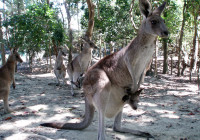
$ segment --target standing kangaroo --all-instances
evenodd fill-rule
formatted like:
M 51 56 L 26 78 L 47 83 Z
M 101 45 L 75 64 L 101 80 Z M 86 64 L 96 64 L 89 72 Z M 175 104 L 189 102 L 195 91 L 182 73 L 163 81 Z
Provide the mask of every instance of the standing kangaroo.
M 59 48 L 59 52 L 57 57 L 56 60 L 54 68 L 54 72 L 56 76 L 57 80 L 57 85 L 60 85 L 60 83 L 59 79 L 62 79 L 63 81 L 63 85 L 66 84 L 65 75 L 66 77 L 66 69 L 64 64 L 63 63 L 63 56 L 67 56 L 66 55 L 61 48 Z
M 85 114 L 84 118 L 81 122 L 77 123 L 46 123 L 41 125 L 55 128 L 62 129 L 81 130 L 87 127 L 91 124 L 94 114 L 95 108 L 97 109 L 99 122 L 98 131 L 98 140 L 105 140 L 105 133 L 104 118 L 106 117 L 110 118 L 115 117 L 114 125 L 113 130 L 118 132 L 129 133 L 140 136 L 147 137 L 153 137 L 148 133 L 121 127 L 121 122 L 123 106 L 128 103 L 134 110 L 137 102 L 136 94 L 140 91 L 138 89 L 145 73 L 145 69 L 151 60 L 154 52 L 155 42 L 157 36 L 164 37 L 168 37 L 168 31 L 165 24 L 163 19 L 160 16 L 165 6 L 165 2 L 159 7 L 153 11 L 151 11 L 151 5 L 148 0 L 139 0 L 140 10 L 143 15 L 144 15 L 144 19 L 140 27 L 137 37 L 131 41 L 129 45 L 119 51 L 115 53 L 105 57 L 98 62 L 89 69 L 85 76 L 83 83 L 83 89 L 85 96 Z
M 92 54 L 93 49 L 97 49 L 97 47 L 89 38 L 85 36 L 84 38 L 81 38 L 85 41 L 84 46 L 82 52 L 78 55 L 69 63 L 68 63 L 67 67 L 67 71 L 69 76 L 69 78 L 71 82 L 71 92 L 72 96 L 74 95 L 74 91 L 73 88 L 76 87 L 80 88 L 82 82 L 81 82 L 83 74 L 87 71 L 91 62 Z
M 9 56 L 7 61 L 5 65 L 0 68 L 0 99 L 3 99 L 4 103 L 4 111 L 5 113 L 9 113 L 13 111 L 9 108 L 8 99 L 8 98 L 10 91 L 10 87 L 13 82 L 13 88 L 15 88 L 15 77 L 14 79 L 15 71 L 15 66 L 17 62 L 17 61 L 21 63 L 23 62 L 20 56 L 16 50 L 14 49 Z

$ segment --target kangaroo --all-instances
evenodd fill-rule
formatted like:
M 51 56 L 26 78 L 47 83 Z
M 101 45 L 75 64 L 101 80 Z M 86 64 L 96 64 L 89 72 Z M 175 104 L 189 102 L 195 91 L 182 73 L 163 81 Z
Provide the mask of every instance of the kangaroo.
M 67 56 L 66 55 L 61 48 L 59 48 L 59 52 L 57 57 L 56 60 L 54 68 L 54 72 L 56 76 L 57 80 L 57 86 L 61 84 L 60 83 L 59 79 L 62 79 L 63 81 L 63 85 L 66 84 L 65 75 L 66 77 L 66 69 L 64 64 L 63 63 L 63 56 Z
M 69 77 L 69 78 L 71 82 L 71 93 L 73 97 L 74 95 L 74 87 L 81 88 L 81 84 L 83 79 L 83 75 L 87 70 L 88 69 L 91 62 L 92 54 L 93 49 L 97 49 L 97 47 L 86 35 L 83 39 L 85 43 L 84 42 L 84 47 L 81 53 L 74 58 L 70 63 L 69 62 L 67 66 L 67 70 Z
M 15 88 L 15 77 L 14 79 L 15 71 L 15 66 L 17 62 L 17 61 L 21 63 L 23 62 L 23 61 L 20 56 L 18 52 L 14 49 L 13 48 L 13 52 L 12 50 L 5 65 L 0 68 L 0 100 L 1 98 L 4 102 L 4 111 L 5 113 L 9 113 L 13 111 L 13 110 L 9 108 L 8 99 L 8 98 L 10 91 L 10 87 L 13 82 L 13 88 Z
M 104 117 L 111 118 L 115 117 L 113 129 L 115 132 L 129 133 L 140 136 L 150 138 L 154 138 L 151 134 L 137 130 L 128 129 L 121 126 L 121 123 L 123 107 L 125 104 L 129 104 L 133 109 L 137 109 L 135 107 L 136 100 L 135 97 L 144 76 L 145 70 L 147 66 L 150 62 L 152 58 L 154 52 L 155 42 L 157 36 L 164 37 L 168 37 L 168 31 L 165 24 L 163 19 L 160 16 L 166 4 L 165 2 L 159 7 L 152 11 L 151 10 L 151 5 L 148 0 L 139 0 L 140 11 L 145 16 L 141 24 L 137 37 L 131 41 L 129 45 L 117 52 L 107 56 L 102 59 L 97 63 L 90 67 L 85 76 L 83 83 L 83 89 L 85 97 L 85 114 L 84 118 L 81 122 L 77 123 L 46 123 L 41 125 L 44 126 L 56 128 L 60 129 L 81 130 L 87 127 L 91 124 L 94 114 L 95 108 L 98 113 L 98 119 L 99 123 L 98 130 L 98 140 L 105 140 L 105 134 Z M 128 95 L 126 89 L 130 91 Z

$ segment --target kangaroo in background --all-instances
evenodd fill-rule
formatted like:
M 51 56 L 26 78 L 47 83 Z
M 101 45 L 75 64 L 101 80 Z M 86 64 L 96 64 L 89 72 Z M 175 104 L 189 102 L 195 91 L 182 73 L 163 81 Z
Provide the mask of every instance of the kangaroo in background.
M 105 134 L 104 117 L 111 118 L 115 117 L 113 129 L 115 132 L 129 133 L 140 136 L 151 138 L 154 138 L 151 134 L 137 130 L 128 129 L 121 126 L 121 123 L 123 107 L 125 104 L 129 104 L 133 109 L 136 109 L 135 105 L 138 101 L 137 100 L 137 93 L 141 92 L 139 89 L 147 66 L 150 62 L 154 53 L 155 41 L 157 38 L 157 36 L 164 37 L 168 37 L 168 31 L 164 22 L 160 15 L 164 9 L 166 3 L 164 2 L 161 6 L 157 8 L 153 11 L 151 11 L 151 5 L 148 0 L 139 0 L 140 10 L 144 17 L 139 30 L 137 37 L 131 41 L 129 45 L 117 52 L 107 56 L 102 59 L 91 67 L 89 69 L 85 75 L 83 82 L 83 89 L 85 96 L 85 114 L 84 118 L 81 122 L 77 123 L 46 123 L 41 125 L 44 126 L 56 128 L 60 129 L 81 130 L 88 127 L 91 123 L 93 119 L 95 108 L 97 109 L 98 115 L 99 124 L 98 129 L 98 140 L 105 140 Z
M 68 63 L 67 67 L 67 71 L 69 76 L 69 78 L 71 82 L 71 93 L 73 97 L 74 95 L 74 91 L 73 89 L 74 87 L 81 88 L 81 84 L 83 79 L 83 75 L 87 70 L 88 69 L 91 62 L 92 54 L 93 49 L 97 49 L 97 47 L 86 35 L 85 37 L 81 39 L 84 41 L 84 46 L 82 52 L 78 55 L 69 63 Z
M 8 98 L 10 91 L 10 87 L 13 82 L 13 88 L 15 88 L 15 77 L 14 79 L 15 71 L 15 66 L 17 62 L 17 61 L 21 63 L 23 62 L 23 61 L 20 56 L 18 52 L 14 49 L 13 50 L 10 54 L 5 65 L 3 65 L 0 69 L 0 99 L 3 99 L 4 105 L 4 111 L 5 113 L 9 113 L 13 111 L 13 110 L 9 108 L 8 99 Z
M 66 68 L 63 62 L 63 56 L 67 56 L 66 55 L 63 51 L 62 48 L 59 48 L 59 52 L 57 57 L 56 60 L 54 68 L 54 72 L 56 76 L 57 80 L 57 86 L 61 84 L 60 83 L 59 79 L 62 79 L 63 81 L 63 85 L 66 84 L 65 75 L 66 77 Z

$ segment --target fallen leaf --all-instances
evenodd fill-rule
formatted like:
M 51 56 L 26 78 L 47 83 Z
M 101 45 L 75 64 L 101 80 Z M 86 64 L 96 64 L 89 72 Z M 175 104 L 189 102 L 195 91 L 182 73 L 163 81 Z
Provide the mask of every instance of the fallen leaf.
M 190 115 L 195 115 L 195 114 L 191 112 L 192 113 L 187 114 Z
M 13 117 L 8 117 L 4 120 L 11 120 L 12 118 Z

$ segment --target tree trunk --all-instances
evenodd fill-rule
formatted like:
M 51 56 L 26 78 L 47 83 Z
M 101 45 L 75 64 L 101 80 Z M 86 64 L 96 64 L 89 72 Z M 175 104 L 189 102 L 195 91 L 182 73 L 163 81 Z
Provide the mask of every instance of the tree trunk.
M 67 15 L 68 22 L 68 26 L 69 40 L 69 47 L 68 45 L 69 49 L 68 62 L 68 63 L 72 61 L 72 49 L 73 45 L 72 47 L 73 37 L 73 33 L 71 27 L 71 22 L 70 7 L 70 2 L 66 1 L 68 2 L 64 1 L 66 2 L 63 4 L 65 4 L 65 8 Z
M 5 63 L 5 50 L 3 42 L 3 33 L 1 23 L 1 13 L 0 16 L 0 36 L 1 44 L 0 42 L 1 51 L 2 65 L 6 64 Z
M 191 50 L 191 56 L 192 56 L 190 64 L 190 79 L 191 81 L 192 72 L 193 74 L 196 69 L 198 54 L 198 41 L 197 43 L 198 39 L 198 35 L 197 30 L 198 30 L 197 25 L 197 20 L 198 22 L 197 17 L 199 17 L 194 15 L 194 22 L 195 26 L 194 24 L 195 31 L 194 29 L 193 45 L 193 48 Z
M 56 56 L 57 58 L 58 52 L 57 46 L 54 40 L 52 40 L 53 50 L 54 48 L 54 53 Z
M 94 25 L 94 17 L 95 13 L 94 9 L 95 11 L 95 6 L 92 1 L 93 0 L 87 0 L 88 9 L 89 11 L 89 15 L 88 28 L 86 32 L 86 36 L 90 38 L 91 39 L 93 31 Z
M 62 23 L 65 30 L 65 21 L 63 13 L 60 7 L 60 11 L 62 18 Z
M 167 43 L 167 39 L 163 39 L 163 43 L 164 55 L 163 68 L 163 74 L 167 74 L 168 72 L 168 52 Z
M 5 34 L 6 36 L 6 42 L 7 46 L 11 51 L 10 47 L 9 38 L 9 31 L 7 26 L 6 28 Z M 4 21 L 8 22 L 7 21 L 6 12 L 3 12 L 3 15 Z M 3 11 L 5 11 L 5 5 L 4 7 L 5 3 L 5 0 L 3 2 Z
M 47 0 L 47 5 L 51 6 L 50 5 L 50 1 L 48 0 Z
M 49 42 L 49 56 L 50 62 L 49 69 L 51 72 L 52 68 L 52 62 L 51 59 L 52 61 L 51 54 L 51 46 Z M 47 71 L 48 71 L 48 70 L 47 69 Z
M 181 61 L 182 57 L 181 59 L 182 44 L 184 32 L 185 22 L 186 16 L 185 18 L 186 14 L 185 15 L 186 11 L 186 1 L 184 1 L 183 11 L 182 15 L 183 13 L 183 17 L 181 29 L 180 33 L 179 44 L 178 49 L 179 47 L 178 56 L 178 71 L 177 76 L 180 76 L 181 72 L 180 74 Z
M 76 8 L 77 12 L 77 19 L 78 31 L 78 36 L 80 31 L 79 18 L 79 6 L 78 8 L 79 4 L 77 1 L 77 10 Z
M 101 52 L 102 47 L 102 45 L 101 47 L 102 43 L 101 40 L 102 42 L 101 38 L 102 38 L 101 34 L 99 34 L 99 48 L 100 46 L 99 51 L 100 49 L 99 54 L 100 60 L 102 57 L 102 50 Z
M 157 76 L 157 63 L 158 53 L 158 49 L 157 42 L 156 40 L 155 49 L 155 66 L 154 75 Z
M 135 0 L 132 0 L 129 12 L 129 16 L 133 27 L 135 30 L 137 34 L 138 31 L 138 26 L 137 28 L 133 19 L 133 9 Z

